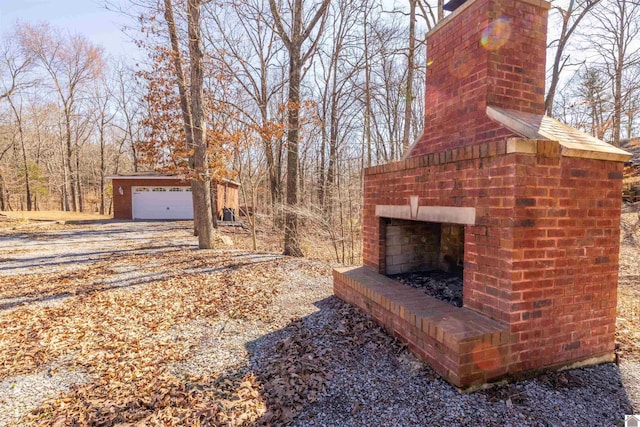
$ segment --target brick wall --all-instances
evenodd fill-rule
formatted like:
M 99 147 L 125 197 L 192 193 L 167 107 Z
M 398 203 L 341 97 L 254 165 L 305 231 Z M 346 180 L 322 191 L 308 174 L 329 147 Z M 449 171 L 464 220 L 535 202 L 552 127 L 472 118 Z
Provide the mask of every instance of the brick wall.
M 540 0 L 470 0 L 428 34 L 427 39 L 428 64 L 426 76 L 425 113 L 424 133 L 411 151 L 410 156 L 419 156 L 444 150 L 493 141 L 499 141 L 515 135 L 497 123 L 487 119 L 485 112 L 488 105 L 537 114 L 544 114 L 545 61 L 548 3 Z
M 618 264 L 622 163 L 562 157 L 557 142 L 539 141 L 538 154 L 507 153 L 506 142 L 486 144 L 469 149 L 458 149 L 371 168 L 366 172 L 364 192 L 364 264 L 383 274 L 386 267 L 386 249 L 383 220 L 375 216 L 375 205 L 409 205 L 410 196 L 419 196 L 420 206 L 476 207 L 476 224 L 464 227 L 464 306 L 498 321 L 507 323 L 516 338 L 511 348 L 509 364 L 514 371 L 527 370 L 613 352 Z
M 386 242 L 386 274 L 395 274 L 416 271 L 424 271 L 435 270 L 439 268 L 440 241 L 441 229 L 440 224 L 393 219 L 385 224 Z
M 516 187 L 514 214 L 521 219 L 521 226 L 513 232 L 510 315 L 511 330 L 519 339 L 512 349 L 512 363 L 520 370 L 566 361 L 583 359 L 594 355 L 613 352 L 614 347 L 619 249 L 622 163 L 572 158 L 533 158 L 524 155 L 516 168 L 522 184 Z
M 466 309 L 456 307 L 428 296 L 418 289 L 408 287 L 386 277 L 375 274 L 365 267 L 356 268 L 352 267 L 334 270 L 334 292 L 340 298 L 349 302 L 369 314 L 390 333 L 405 341 L 409 349 L 427 362 L 445 378 L 456 386 L 466 388 L 483 384 L 490 380 L 508 376 L 508 366 L 505 362 L 508 358 L 511 336 L 506 325 L 492 320 Z
M 441 270 L 448 272 L 461 272 L 464 258 L 464 227 L 457 224 L 445 224 L 397 219 L 389 219 L 382 224 L 386 238 L 385 251 L 385 274 L 389 275 L 410 272 Z

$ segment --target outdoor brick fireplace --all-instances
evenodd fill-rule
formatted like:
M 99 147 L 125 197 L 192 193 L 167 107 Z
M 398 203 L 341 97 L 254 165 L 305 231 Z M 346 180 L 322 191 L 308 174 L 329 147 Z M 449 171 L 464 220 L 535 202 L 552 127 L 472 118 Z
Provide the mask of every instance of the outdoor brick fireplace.
M 593 364 L 612 360 L 614 347 L 622 175 L 623 164 L 630 154 L 543 115 L 547 11 L 550 4 L 540 0 L 468 0 L 429 33 L 426 101 L 424 133 L 400 162 L 371 167 L 366 171 L 364 192 L 363 267 L 334 270 L 334 294 L 368 313 L 455 386 L 467 388 L 509 377 L 527 376 L 541 369 Z M 463 272 L 463 308 L 456 307 L 385 276 L 409 271 L 430 269 Z

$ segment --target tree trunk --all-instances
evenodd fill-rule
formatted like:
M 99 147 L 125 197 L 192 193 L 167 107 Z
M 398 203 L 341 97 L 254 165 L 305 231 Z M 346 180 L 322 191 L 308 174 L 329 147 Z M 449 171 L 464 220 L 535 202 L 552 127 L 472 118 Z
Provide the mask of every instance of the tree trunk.
M 287 150 L 287 183 L 286 187 L 287 207 L 285 215 L 284 248 L 283 254 L 293 256 L 303 256 L 298 240 L 298 220 L 297 205 L 298 169 L 299 165 L 298 150 L 301 72 L 305 61 L 310 57 L 315 48 L 323 27 L 329 0 L 324 0 L 309 22 L 307 26 L 303 26 L 303 0 L 294 0 L 291 9 L 290 35 L 285 29 L 275 0 L 269 0 L 269 6 L 273 16 L 276 30 L 283 42 L 289 54 L 289 78 Z M 321 19 L 322 19 L 316 38 L 309 49 L 302 56 L 302 45 L 305 40 L 310 37 L 311 32 Z
M 626 123 L 626 138 L 632 138 L 634 127 L 634 120 L 635 116 L 640 109 L 640 104 L 637 108 L 635 104 L 639 101 L 634 96 L 630 96 L 628 101 L 629 103 L 626 109 L 626 114 L 627 118 Z M 640 90 L 640 87 L 637 89 Z
M 620 144 L 622 109 L 622 75 L 626 65 L 625 50 L 626 32 L 628 24 L 624 21 L 626 4 L 622 3 L 621 7 L 618 32 L 617 55 L 615 63 L 614 90 L 614 111 L 612 123 L 612 142 L 614 146 L 619 146 Z
M 190 92 L 188 97 L 183 70 L 177 31 L 174 18 L 172 0 L 164 0 L 165 8 L 165 18 L 168 27 L 173 57 L 174 69 L 176 73 L 187 146 L 193 148 L 193 155 L 190 160 L 193 171 L 193 176 L 191 181 L 194 212 L 194 231 L 198 238 L 200 249 L 210 249 L 214 247 L 214 236 L 211 200 L 211 178 L 206 139 L 206 126 L 203 101 L 203 53 L 201 43 L 201 20 L 200 16 L 201 0 L 187 0 L 187 10 L 190 65 Z
M 415 32 L 416 10 L 416 0 L 409 0 L 410 6 L 409 39 L 409 45 L 407 61 L 407 78 L 405 98 L 404 124 L 402 142 L 402 149 L 403 153 L 409 149 L 410 145 L 410 136 L 412 113 L 413 85 L 415 46 Z
M 562 55 L 565 47 L 568 22 L 573 3 L 573 1 L 570 2 L 569 10 L 565 12 L 565 16 L 563 16 L 563 23 L 560 37 L 558 41 L 558 46 L 556 50 L 553 64 L 551 78 L 548 91 L 545 100 L 545 111 L 548 116 L 552 116 L 553 110 L 553 104 L 556 90 L 560 75 Z
M 75 148 L 76 146 L 75 167 L 76 165 L 75 176 L 75 186 L 77 197 L 78 202 L 77 207 L 79 212 L 84 212 L 84 208 L 83 189 L 80 171 L 80 150 L 76 140 Z
M 276 162 L 274 154 L 273 137 L 270 130 L 264 129 L 261 136 L 264 149 L 267 166 L 269 182 L 269 188 L 271 199 L 273 218 L 273 225 L 277 226 L 277 215 L 276 213 L 281 202 L 281 196 L 282 192 L 280 176 L 280 169 Z M 265 126 L 269 123 L 267 108 L 267 100 L 266 98 L 267 84 L 263 77 L 261 80 L 261 98 L 260 102 L 261 120 L 262 125 Z
M 560 80 L 560 75 L 568 58 L 563 60 L 563 54 L 569 40 L 580 23 L 596 5 L 601 0 L 592 0 L 581 5 L 582 9 L 575 17 L 572 24 L 569 25 L 571 18 L 576 10 L 576 0 L 570 0 L 566 10 L 560 10 L 562 17 L 562 26 L 558 41 L 558 45 L 555 53 L 550 82 L 545 101 L 545 111 L 547 115 L 551 116 L 553 112 L 553 105 L 558 83 Z
M 5 200 L 5 190 L 4 179 L 2 174 L 0 170 L 0 211 L 4 211 L 8 209 L 7 208 Z
M 369 55 L 368 30 L 367 23 L 367 15 L 365 12 L 363 30 L 364 34 L 364 69 L 365 77 L 364 100 L 365 104 L 364 119 L 364 130 L 363 143 L 364 145 L 362 154 L 363 158 L 362 165 L 370 168 L 372 164 L 372 153 L 371 130 L 371 71 Z M 366 151 L 366 162 L 364 161 L 365 153 Z
M 22 160 L 25 177 L 26 206 L 28 211 L 32 210 L 30 183 L 30 179 L 24 137 L 24 130 L 22 124 L 22 105 L 20 105 L 18 109 L 14 103 L 12 97 L 9 95 L 5 95 L 15 116 L 18 127 L 18 132 L 21 148 L 21 160 Z M 15 151 L 15 144 L 14 149 Z
M 325 205 L 325 196 L 326 184 L 324 172 L 325 168 L 326 160 L 326 153 L 325 155 L 326 147 L 326 141 L 328 137 L 326 129 L 326 117 L 325 106 L 323 109 L 323 115 L 321 118 L 322 125 L 320 130 L 321 134 L 320 138 L 319 159 L 317 166 L 317 175 L 318 189 L 317 194 L 318 202 L 323 208 Z
M 334 73 L 334 78 L 332 94 L 332 102 L 330 116 L 329 152 L 329 160 L 327 174 L 325 194 L 325 211 L 329 220 L 331 219 L 331 214 L 333 209 L 336 174 L 337 152 L 339 119 L 338 116 L 338 98 L 336 92 L 336 76 Z
M 211 177 L 206 138 L 206 125 L 203 100 L 203 81 L 204 61 L 200 35 L 201 21 L 200 16 L 201 0 L 188 0 L 188 28 L 190 63 L 190 83 L 191 119 L 194 150 L 194 165 L 197 176 L 197 184 L 193 189 L 194 207 L 198 212 L 198 232 L 199 248 L 204 249 L 210 249 L 214 247 L 214 235 L 211 196 Z
M 301 79 L 300 49 L 296 51 L 290 51 L 289 72 L 288 115 L 287 150 L 287 170 L 286 193 L 287 210 L 285 216 L 284 249 L 284 255 L 294 256 L 298 257 L 303 256 L 298 240 L 298 215 L 296 211 L 298 202 L 297 186 L 298 172 L 298 151 L 300 97 L 299 95 Z
M 28 211 L 32 211 L 32 199 L 30 187 L 30 180 L 28 164 L 23 134 L 22 133 L 22 127 L 20 124 L 20 135 L 22 156 L 25 178 L 26 205 Z
M 271 138 L 264 141 L 269 180 L 269 185 L 271 200 L 273 219 L 273 227 L 278 228 L 281 226 L 282 222 L 279 212 L 282 201 L 281 163 L 279 158 L 273 156 L 273 146 Z
M 210 189 L 211 208 L 213 229 L 218 228 L 219 211 L 218 208 L 218 186 L 217 182 L 211 182 Z
M 69 196 L 69 191 L 68 193 L 69 185 L 69 168 L 67 164 L 68 162 L 67 156 L 65 154 L 64 141 L 61 140 L 61 155 L 63 175 L 63 179 L 61 191 L 61 207 L 63 211 L 70 211 Z
M 101 124 L 100 135 L 100 184 L 99 182 L 100 190 L 100 200 L 99 213 L 104 216 L 105 212 L 105 152 L 105 148 L 104 133 L 103 124 Z
M 76 190 L 75 177 L 72 166 L 73 162 L 73 155 L 72 136 L 70 112 L 65 109 L 66 133 L 65 137 L 66 145 L 66 164 L 67 170 L 66 170 L 68 189 L 67 194 L 71 199 L 71 208 L 74 212 L 78 210 Z M 64 204 L 68 205 L 68 201 Z

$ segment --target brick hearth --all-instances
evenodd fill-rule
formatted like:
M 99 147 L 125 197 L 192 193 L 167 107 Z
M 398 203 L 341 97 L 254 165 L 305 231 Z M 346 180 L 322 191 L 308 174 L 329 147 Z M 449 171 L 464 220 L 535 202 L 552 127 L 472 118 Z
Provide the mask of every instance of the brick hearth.
M 426 361 L 449 381 L 455 384 L 470 384 L 485 382 L 488 378 L 504 376 L 508 371 L 503 361 L 508 352 L 511 339 L 508 325 L 492 320 L 469 309 L 458 308 L 429 296 L 417 289 L 407 286 L 376 273 L 366 267 L 334 269 L 334 291 L 337 296 L 347 301 L 369 314 L 391 333 L 403 339 L 411 351 Z
M 612 360 L 614 349 L 622 177 L 622 166 L 629 154 L 542 115 L 543 108 L 547 2 L 536 0 L 469 0 L 431 31 L 427 38 L 429 58 L 424 134 L 402 161 L 368 168 L 364 183 L 363 267 L 334 271 L 334 293 L 372 316 L 456 386 L 466 388 L 508 377 L 524 376 L 541 369 L 578 364 L 591 364 Z M 445 255 L 463 266 L 463 308 L 453 307 L 383 275 L 416 268 L 446 268 Z M 417 253 L 398 252 L 397 245 L 388 245 L 387 227 L 414 223 L 405 230 L 415 230 L 424 244 Z M 429 230 L 463 233 L 463 251 L 446 237 L 439 238 L 440 249 L 426 236 Z M 480 41 L 498 20 L 509 27 L 503 44 L 496 35 L 489 47 Z

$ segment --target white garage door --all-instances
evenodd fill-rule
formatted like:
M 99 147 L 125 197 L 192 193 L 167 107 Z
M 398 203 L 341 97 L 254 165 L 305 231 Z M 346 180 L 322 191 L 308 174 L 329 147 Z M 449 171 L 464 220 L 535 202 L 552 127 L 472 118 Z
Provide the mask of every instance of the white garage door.
M 157 187 L 145 186 L 145 187 L 132 187 L 132 201 L 133 219 L 193 219 L 193 209 L 191 187 Z

